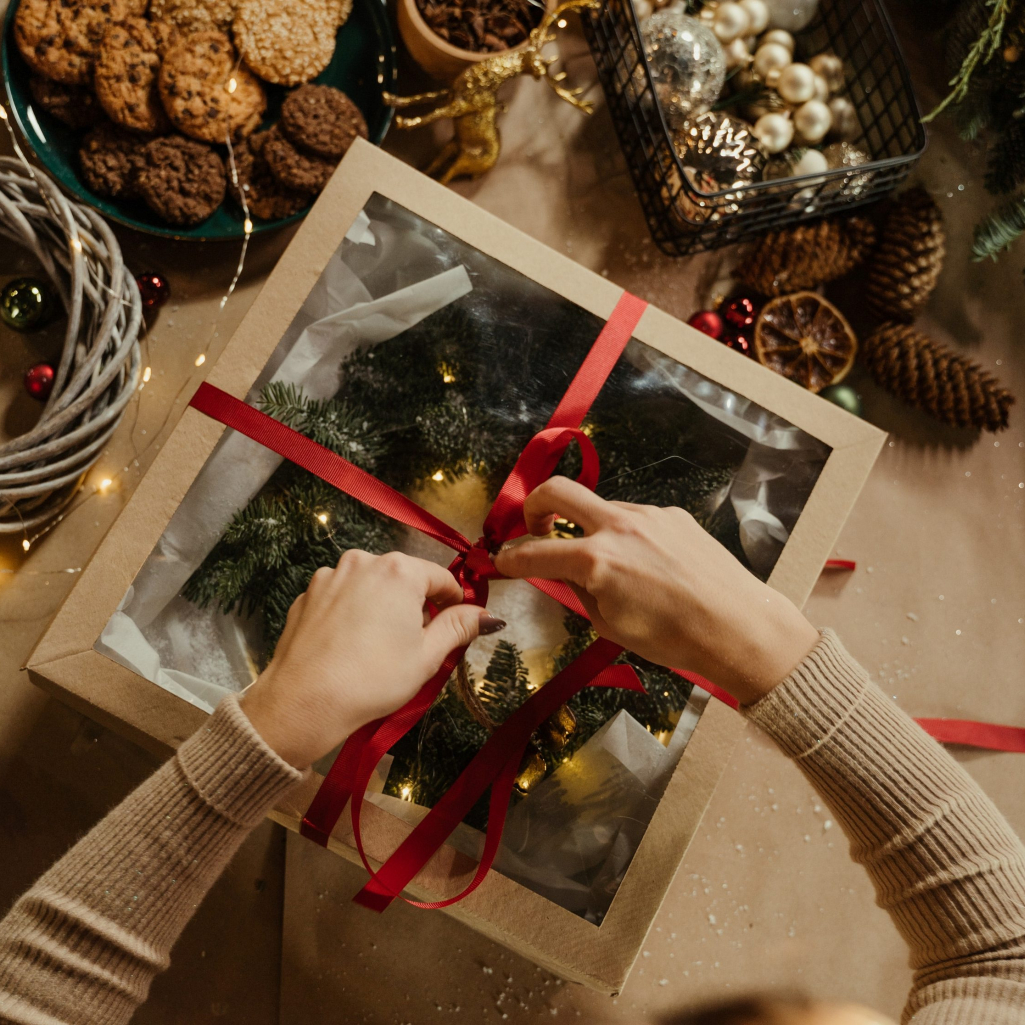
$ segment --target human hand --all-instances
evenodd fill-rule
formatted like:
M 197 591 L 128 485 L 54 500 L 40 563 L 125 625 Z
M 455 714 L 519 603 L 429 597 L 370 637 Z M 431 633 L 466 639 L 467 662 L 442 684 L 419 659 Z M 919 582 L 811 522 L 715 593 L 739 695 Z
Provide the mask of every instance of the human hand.
M 605 501 L 579 483 L 557 476 L 542 484 L 525 499 L 524 516 L 531 535 L 548 535 L 558 514 L 583 527 L 586 537 L 568 540 L 532 540 L 497 553 L 495 566 L 504 576 L 563 579 L 575 590 L 599 634 L 658 664 L 694 671 L 722 687 L 744 704 L 755 702 L 783 680 L 816 644 L 819 634 L 789 600 L 757 579 L 683 510 Z
M 305 769 L 362 726 L 403 706 L 438 669 L 451 650 L 468 644 L 480 634 L 495 632 L 506 624 L 473 605 L 464 605 L 462 589 L 450 572 L 436 564 L 395 552 L 379 557 L 357 550 L 345 551 L 336 568 L 318 568 L 306 592 L 292 605 L 272 662 L 241 698 L 241 705 L 258 732 L 280 756 L 299 769 Z M 424 608 L 428 600 L 442 611 L 429 621 Z

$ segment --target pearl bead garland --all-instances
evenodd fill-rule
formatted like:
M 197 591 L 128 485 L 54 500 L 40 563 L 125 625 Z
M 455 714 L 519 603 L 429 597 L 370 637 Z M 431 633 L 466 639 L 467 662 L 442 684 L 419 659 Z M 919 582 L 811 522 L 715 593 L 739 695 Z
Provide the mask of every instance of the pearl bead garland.
M 799 63 L 792 63 L 781 70 L 780 76 L 777 87 L 780 96 L 789 103 L 799 104 L 812 99 L 815 94 L 815 73 L 807 64 Z
M 794 136 L 794 126 L 791 120 L 785 114 L 771 113 L 762 116 L 757 120 L 752 130 L 754 135 L 770 154 L 776 154 L 781 152 L 789 146 Z
M 817 143 L 823 139 L 832 126 L 832 117 L 829 107 L 821 101 L 812 99 L 797 108 L 793 116 L 793 122 L 794 128 L 804 142 Z

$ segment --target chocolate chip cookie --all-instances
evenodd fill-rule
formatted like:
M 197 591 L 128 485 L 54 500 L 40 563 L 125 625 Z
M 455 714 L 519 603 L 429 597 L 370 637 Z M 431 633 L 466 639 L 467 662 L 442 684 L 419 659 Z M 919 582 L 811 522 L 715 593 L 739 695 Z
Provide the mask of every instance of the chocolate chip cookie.
M 337 165 L 338 160 L 326 158 L 298 147 L 281 131 L 280 125 L 276 124 L 269 129 L 263 147 L 263 154 L 275 178 L 284 186 L 309 194 L 319 193 L 326 184 Z
M 265 220 L 272 220 L 290 216 L 309 205 L 310 195 L 283 186 L 271 172 L 262 151 L 268 132 L 257 132 L 234 148 L 235 168 L 237 182 L 231 182 L 231 165 L 229 159 L 229 194 L 254 217 Z
M 135 179 L 138 194 L 159 217 L 173 225 L 191 226 L 206 220 L 217 208 L 225 196 L 226 182 L 224 166 L 219 156 L 207 145 L 178 136 L 153 139 L 142 150 L 142 162 Z
M 129 198 L 136 194 L 136 174 L 142 163 L 142 152 L 148 138 L 128 132 L 104 120 L 85 136 L 79 150 L 79 159 L 83 179 L 90 190 L 101 196 L 118 199 Z
M 66 85 L 34 74 L 30 79 L 30 90 L 36 105 L 62 123 L 74 129 L 84 129 L 90 127 L 103 118 L 103 112 L 93 92 L 83 87 Z
M 288 4 L 276 0 L 240 0 L 233 24 L 233 34 L 242 57 L 258 76 L 270 82 L 285 85 L 294 85 L 309 81 L 326 68 L 333 56 L 340 12 L 338 0 L 289 0 Z
M 112 121 L 125 128 L 148 133 L 165 132 L 171 128 L 159 96 L 157 82 L 162 55 L 177 42 L 177 30 L 169 23 L 157 20 L 150 21 L 140 18 L 128 18 L 123 23 L 108 26 L 96 58 L 93 82 L 97 98 Z
M 221 143 L 228 137 L 235 139 L 247 136 L 258 127 L 266 106 L 266 96 L 258 80 L 243 66 L 237 66 L 235 51 L 228 37 L 219 31 L 208 31 L 189 36 L 167 51 L 161 65 L 158 84 L 162 104 L 173 124 L 185 134 L 202 141 Z
M 132 13 L 135 0 L 103 0 L 97 3 L 84 0 L 21 0 L 14 19 L 14 37 L 20 52 L 32 70 L 45 77 L 69 85 L 87 85 L 90 80 L 97 49 L 108 25 L 121 21 Z
M 293 142 L 304 149 L 326 158 L 340 159 L 358 136 L 368 138 L 367 126 L 359 109 L 345 93 L 328 85 L 304 84 L 288 95 L 281 107 L 281 124 L 284 131 Z

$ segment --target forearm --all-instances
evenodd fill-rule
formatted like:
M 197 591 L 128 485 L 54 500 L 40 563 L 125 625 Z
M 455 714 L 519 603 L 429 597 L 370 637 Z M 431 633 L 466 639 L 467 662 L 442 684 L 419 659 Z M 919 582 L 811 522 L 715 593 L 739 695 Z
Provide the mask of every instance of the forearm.
M 250 831 L 301 774 L 276 756 L 259 737 L 233 699 L 225 701 L 202 729 L 183 744 L 176 755 L 119 805 L 22 896 L 0 926 L 0 1018 L 19 1023 L 127 1022 L 138 1005 L 146 999 L 153 977 L 168 966 L 170 949 L 201 900 Z
M 904 1016 L 931 1023 L 968 1021 L 955 1006 L 964 1000 L 975 1003 L 972 1020 L 977 1021 L 979 1000 L 1011 1001 L 1015 1015 L 1025 1003 L 1025 849 L 996 808 L 966 772 L 868 679 L 866 674 L 829 632 L 785 682 L 745 712 L 793 759 L 832 808 L 850 840 L 852 858 L 866 868 L 874 884 L 879 904 L 887 910 L 909 945 L 916 984 Z

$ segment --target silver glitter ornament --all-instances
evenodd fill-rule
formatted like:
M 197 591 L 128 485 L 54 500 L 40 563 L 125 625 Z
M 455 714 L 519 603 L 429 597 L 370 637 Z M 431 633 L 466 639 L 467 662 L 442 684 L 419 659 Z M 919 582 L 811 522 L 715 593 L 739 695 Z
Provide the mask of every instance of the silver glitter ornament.
M 822 152 L 831 169 L 847 168 L 850 172 L 841 179 L 836 179 L 829 182 L 824 191 L 834 192 L 838 191 L 845 197 L 858 198 L 872 182 L 874 174 L 871 170 L 858 173 L 853 170 L 867 163 L 871 160 L 866 152 L 847 141 L 833 143 L 823 148 Z
M 707 111 L 720 96 L 725 80 L 727 61 L 722 45 L 713 32 L 706 24 L 675 9 L 668 8 L 654 13 L 643 25 L 643 36 L 645 55 L 660 105 L 671 128 L 680 128 L 688 117 Z

